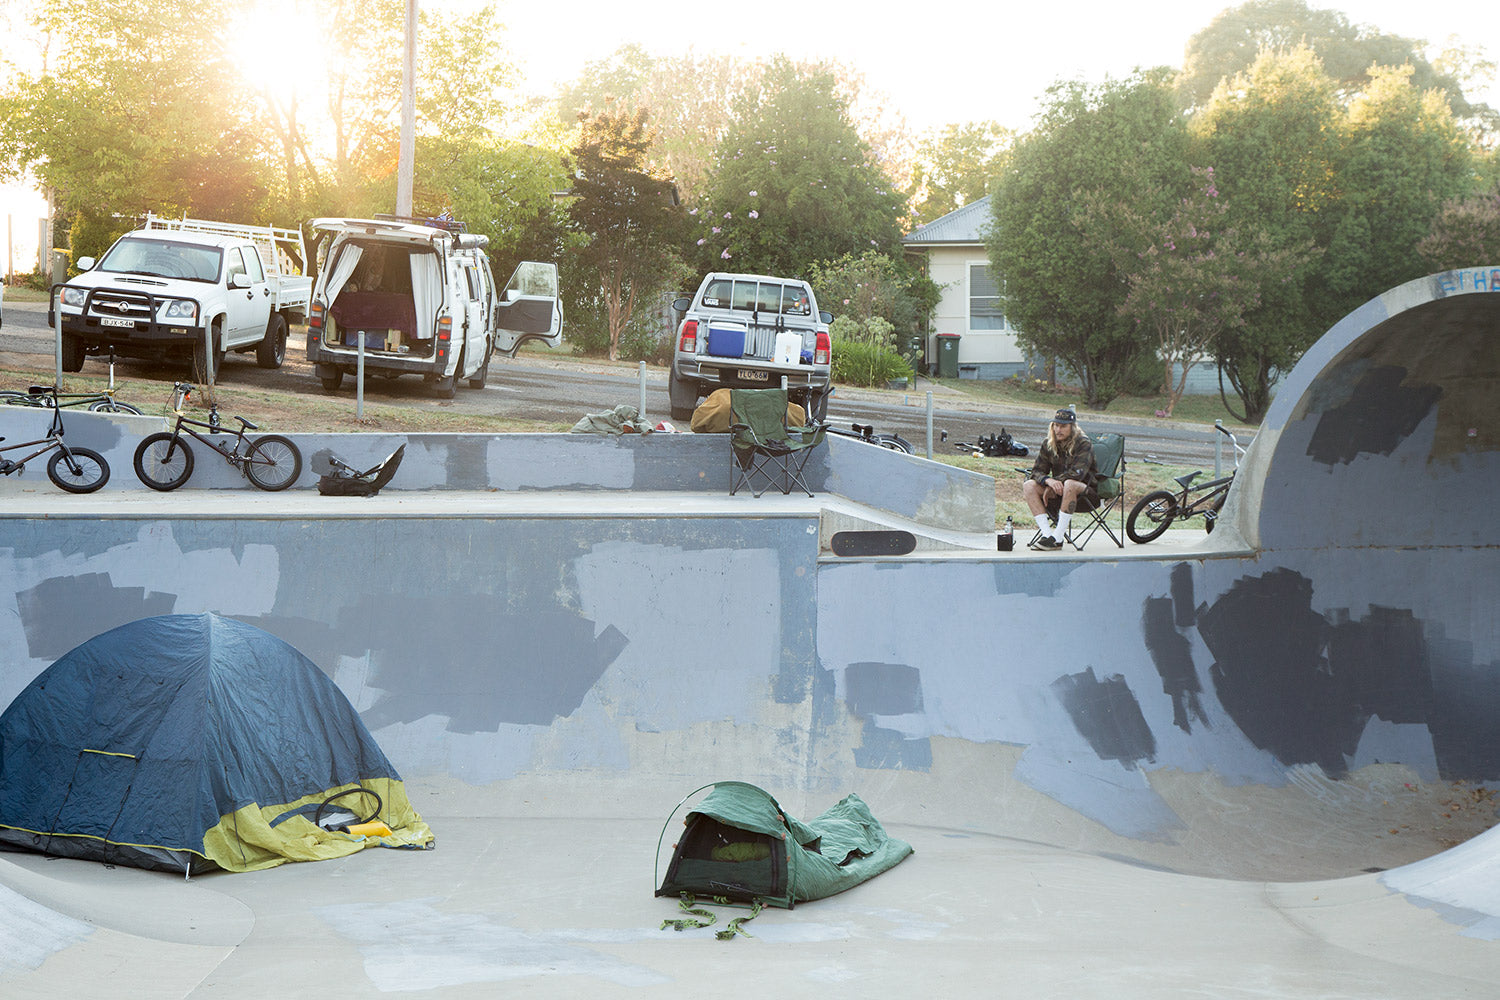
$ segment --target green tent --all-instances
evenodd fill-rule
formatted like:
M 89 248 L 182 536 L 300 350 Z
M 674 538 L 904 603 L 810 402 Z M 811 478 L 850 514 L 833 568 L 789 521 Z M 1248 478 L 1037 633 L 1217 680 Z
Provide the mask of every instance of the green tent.
M 723 780 L 684 818 L 685 827 L 656 896 L 677 897 L 684 893 L 791 908 L 797 903 L 822 898 L 844 891 L 893 867 L 912 853 L 911 845 L 888 836 L 867 805 L 853 793 L 807 824 L 787 815 L 770 794 L 752 784 Z

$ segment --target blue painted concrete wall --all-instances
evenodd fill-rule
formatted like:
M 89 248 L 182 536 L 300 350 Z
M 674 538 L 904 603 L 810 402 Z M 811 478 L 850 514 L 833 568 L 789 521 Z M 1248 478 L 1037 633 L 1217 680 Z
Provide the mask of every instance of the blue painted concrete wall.
M 876 789 L 888 819 L 1003 832 L 1044 816 L 1061 841 L 1097 827 L 1128 844 L 1186 839 L 1196 819 L 1161 791 L 1171 776 L 1202 775 L 1224 786 L 1282 787 L 1312 772 L 1335 785 L 1367 764 L 1402 764 L 1424 779 L 1500 779 L 1500 583 L 1496 520 L 1464 501 L 1496 492 L 1498 295 L 1452 274 L 1395 290 L 1328 334 L 1289 378 L 1248 459 L 1214 550 L 1191 559 L 1096 561 L 926 558 L 876 562 L 820 560 L 814 517 L 380 520 L 13 519 L 0 522 L 0 579 L 15 605 L 0 607 L 0 704 L 69 647 L 113 625 L 150 614 L 209 610 L 254 622 L 294 643 L 335 677 L 411 784 L 457 793 L 475 814 L 652 815 L 701 782 L 732 776 L 767 786 L 792 803 L 836 791 Z M 466 468 L 505 474 L 478 443 Z

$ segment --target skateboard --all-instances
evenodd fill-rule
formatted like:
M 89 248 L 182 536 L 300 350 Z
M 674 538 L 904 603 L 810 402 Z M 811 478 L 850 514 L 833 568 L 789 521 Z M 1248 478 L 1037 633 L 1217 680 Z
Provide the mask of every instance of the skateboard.
M 915 536 L 910 532 L 902 530 L 847 530 L 835 532 L 831 538 L 831 547 L 834 554 L 842 557 L 903 555 L 914 551 L 916 544 Z

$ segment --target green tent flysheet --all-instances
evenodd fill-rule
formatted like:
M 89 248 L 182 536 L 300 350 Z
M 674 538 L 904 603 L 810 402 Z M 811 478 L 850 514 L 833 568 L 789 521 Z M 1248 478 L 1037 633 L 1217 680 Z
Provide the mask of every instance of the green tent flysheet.
M 852 793 L 806 824 L 786 814 L 771 795 L 756 786 L 740 781 L 722 781 L 689 813 L 656 896 L 677 897 L 683 893 L 792 908 L 796 903 L 823 898 L 844 891 L 886 871 L 913 853 L 910 844 L 889 836 L 864 802 Z

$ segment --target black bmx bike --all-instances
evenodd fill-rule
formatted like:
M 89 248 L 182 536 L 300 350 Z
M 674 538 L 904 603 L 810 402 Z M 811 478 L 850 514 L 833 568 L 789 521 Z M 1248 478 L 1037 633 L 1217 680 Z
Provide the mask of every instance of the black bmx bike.
M 173 410 L 177 418 L 173 431 L 150 434 L 142 440 L 134 453 L 134 467 L 139 479 L 150 488 L 164 492 L 176 489 L 186 483 L 194 468 L 194 455 L 183 435 L 190 437 L 223 457 L 227 463 L 241 471 L 254 486 L 265 491 L 281 491 L 292 485 L 302 473 L 302 457 L 296 445 L 289 438 L 273 434 L 250 438 L 245 432 L 257 430 L 257 426 L 239 416 L 233 417 L 240 425 L 236 430 L 221 426 L 217 405 L 211 403 L 207 422 L 187 417 L 181 412 L 194 387 L 190 383 L 174 383 Z M 201 428 L 211 435 L 232 435 L 233 447 L 212 439 L 193 428 Z
M 52 455 L 46 466 L 47 475 L 59 489 L 80 495 L 93 492 L 107 484 L 111 470 L 102 455 L 90 449 L 68 445 L 65 441 L 61 409 L 57 404 L 58 388 L 54 386 L 30 386 L 27 393 L 33 396 L 50 396 L 52 413 L 50 428 L 45 437 L 0 448 L 0 474 L 7 475 L 23 473 L 27 462 L 51 451 Z M 7 453 L 30 448 L 36 449 L 18 458 L 5 457 Z
M 1204 473 L 1200 470 L 1174 478 L 1181 488 L 1177 491 L 1159 490 L 1146 494 L 1133 507 L 1126 520 L 1126 534 L 1134 543 L 1143 544 L 1158 538 L 1176 521 L 1203 515 L 1205 531 L 1210 534 L 1214 529 L 1218 515 L 1224 504 L 1245 450 L 1230 431 L 1216 424 L 1217 431 L 1228 437 L 1234 449 L 1235 469 L 1228 475 L 1200 483 L 1195 482 Z
M 889 433 L 876 433 L 872 425 L 851 423 L 851 431 L 829 425 L 826 429 L 828 433 L 861 441 L 891 450 L 907 454 L 913 454 L 912 445 L 900 435 Z

